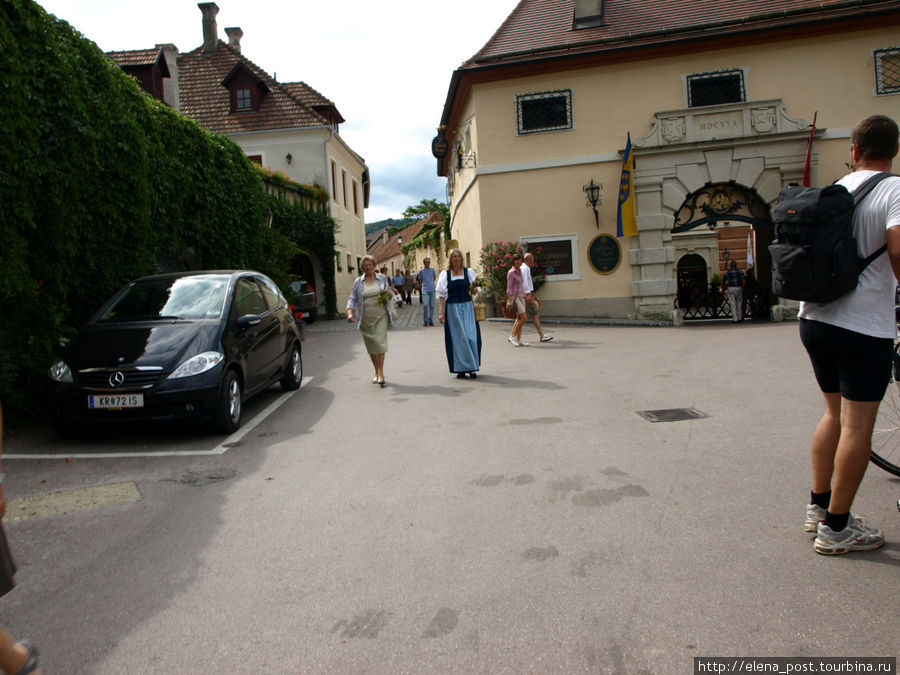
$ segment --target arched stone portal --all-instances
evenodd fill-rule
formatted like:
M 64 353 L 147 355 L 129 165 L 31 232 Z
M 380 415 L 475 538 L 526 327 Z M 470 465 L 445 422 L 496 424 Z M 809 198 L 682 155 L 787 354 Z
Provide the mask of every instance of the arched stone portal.
M 651 132 L 635 142 L 635 188 L 637 204 L 638 237 L 629 254 L 633 272 L 632 288 L 636 317 L 671 318 L 677 291 L 676 260 L 687 254 L 698 254 L 712 266 L 720 261 L 718 228 L 725 228 L 726 218 L 715 218 L 715 227 L 695 227 L 684 233 L 675 232 L 676 216 L 692 195 L 719 186 L 736 187 L 755 197 L 768 213 L 783 185 L 802 178 L 808 142 L 807 121 L 788 118 L 779 99 L 662 112 L 656 114 Z M 750 224 L 756 236 L 754 255 L 759 278 L 768 278 L 768 253 L 765 246 L 771 238 L 770 226 L 760 220 Z M 747 230 L 748 224 L 735 218 L 733 222 Z

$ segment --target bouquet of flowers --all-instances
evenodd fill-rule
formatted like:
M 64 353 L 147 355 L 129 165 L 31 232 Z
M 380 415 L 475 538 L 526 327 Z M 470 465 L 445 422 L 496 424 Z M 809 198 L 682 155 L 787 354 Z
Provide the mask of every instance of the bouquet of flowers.
M 389 293 L 385 291 L 381 291 L 377 296 L 377 300 L 378 304 L 382 306 L 386 306 L 391 297 Z

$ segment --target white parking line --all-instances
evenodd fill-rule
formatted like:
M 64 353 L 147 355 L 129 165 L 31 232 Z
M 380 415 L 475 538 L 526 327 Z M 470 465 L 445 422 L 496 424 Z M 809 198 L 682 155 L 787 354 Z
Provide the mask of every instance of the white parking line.
M 262 411 L 248 424 L 240 428 L 212 450 L 177 451 L 133 452 L 88 453 L 70 453 L 38 454 L 4 453 L 3 460 L 22 459 L 102 459 L 148 457 L 195 456 L 209 456 L 222 455 L 235 445 L 239 444 L 241 440 L 290 398 L 300 390 L 296 390 L 283 393 L 274 401 Z M 301 382 L 301 388 L 312 381 L 313 377 L 304 377 Z

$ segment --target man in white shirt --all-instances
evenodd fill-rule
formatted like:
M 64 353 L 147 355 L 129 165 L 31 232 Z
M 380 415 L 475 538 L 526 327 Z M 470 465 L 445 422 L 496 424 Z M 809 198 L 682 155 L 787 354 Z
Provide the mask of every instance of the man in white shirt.
M 819 553 L 829 555 L 879 548 L 884 542 L 881 532 L 858 519 L 849 511 L 868 465 L 872 434 L 879 406 L 888 385 L 897 326 L 894 308 L 894 291 L 900 275 L 900 177 L 890 177 L 880 182 L 853 213 L 853 229 L 861 258 L 869 255 L 887 243 L 887 255 L 880 255 L 861 272 L 857 288 L 830 303 L 802 303 L 800 311 L 800 335 L 825 400 L 825 412 L 813 434 L 811 450 L 812 468 L 811 502 L 807 507 L 805 531 L 817 533 L 813 549 Z M 877 172 L 889 172 L 898 150 L 898 125 L 885 115 L 867 117 L 854 128 L 851 137 L 851 153 L 854 171 L 837 181 L 852 191 Z
M 532 320 L 540 338 L 540 342 L 548 342 L 552 340 L 553 336 L 545 336 L 542 330 L 539 317 L 540 310 L 540 306 L 535 293 L 531 272 L 531 268 L 534 264 L 534 255 L 529 252 L 524 254 L 524 261 L 520 268 L 523 275 L 523 285 L 525 293 L 526 312 L 527 318 Z

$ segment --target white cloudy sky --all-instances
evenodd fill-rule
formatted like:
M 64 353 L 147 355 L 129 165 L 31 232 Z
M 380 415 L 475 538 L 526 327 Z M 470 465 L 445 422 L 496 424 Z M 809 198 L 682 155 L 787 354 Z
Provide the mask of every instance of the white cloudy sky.
M 436 176 L 436 164 L 429 147 L 439 124 L 452 72 L 486 43 L 519 0 L 454 0 L 453 4 L 431 0 L 345 0 L 338 2 L 283 0 L 215 0 L 220 10 L 217 16 L 219 38 L 228 41 L 223 27 L 240 26 L 242 53 L 280 81 L 304 81 L 334 102 L 347 122 L 341 126 L 341 136 L 367 161 L 373 186 L 366 221 L 400 217 L 404 208 L 425 198 L 445 201 L 445 180 Z M 183 52 L 202 45 L 202 18 L 196 0 L 155 0 L 149 3 L 136 3 L 132 0 L 36 0 L 45 10 L 66 21 L 105 51 L 151 48 L 158 43 L 173 43 Z

